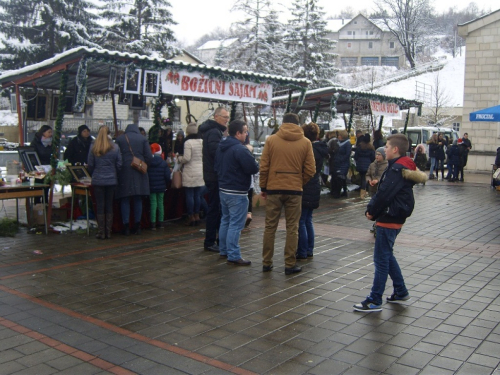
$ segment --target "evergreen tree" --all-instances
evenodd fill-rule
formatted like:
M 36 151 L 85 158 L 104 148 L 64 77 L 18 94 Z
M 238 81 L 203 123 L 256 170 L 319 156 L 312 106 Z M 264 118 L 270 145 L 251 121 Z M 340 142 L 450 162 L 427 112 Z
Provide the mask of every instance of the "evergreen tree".
M 249 25 L 239 36 L 241 42 L 237 45 L 233 47 L 224 49 L 224 65 L 239 70 L 253 71 L 265 74 L 288 75 L 286 65 L 289 59 L 283 39 L 285 34 L 283 25 L 279 22 L 277 12 L 269 8 L 269 4 L 264 2 L 254 1 L 247 1 L 245 2 L 249 17 L 242 23 L 238 22 L 238 25 L 242 24 Z M 261 8 L 251 8 L 249 4 L 253 4 Z
M 327 23 L 325 19 L 325 14 L 322 7 L 317 4 L 319 0 L 294 0 L 291 9 L 292 18 L 289 22 L 289 31 L 286 39 L 292 58 L 291 67 L 295 78 L 306 78 L 312 82 L 310 87 L 315 88 L 328 86 L 332 85 L 333 78 L 338 69 L 335 68 L 335 60 L 337 55 L 332 52 L 336 42 L 327 37 L 328 31 L 326 28 Z
M 0 29 L 1 41 L 3 45 L 0 49 L 0 60 L 2 69 L 17 69 L 52 57 L 56 54 L 77 46 L 100 47 L 95 42 L 95 37 L 101 29 L 97 22 L 97 16 L 90 11 L 96 7 L 88 0 L 45 0 L 41 1 L 27 0 L 0 0 Z
M 157 54 L 165 58 L 170 58 L 181 51 L 173 45 L 176 41 L 173 32 L 169 27 L 176 24 L 169 9 L 172 5 L 166 0 L 130 0 L 126 1 L 104 0 L 105 4 L 104 9 L 101 16 L 113 23 L 106 30 L 104 37 L 104 46 L 110 49 L 137 53 L 149 55 L 153 54 Z

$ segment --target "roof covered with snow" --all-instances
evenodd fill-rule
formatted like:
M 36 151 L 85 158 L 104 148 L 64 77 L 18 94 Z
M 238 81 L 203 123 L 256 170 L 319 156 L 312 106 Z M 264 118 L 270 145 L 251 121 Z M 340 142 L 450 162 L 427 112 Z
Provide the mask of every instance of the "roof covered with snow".
M 196 49 L 199 50 L 206 50 L 219 49 L 220 47 L 225 48 L 230 46 L 237 41 L 238 41 L 238 38 L 229 38 L 231 39 L 218 40 L 214 40 L 208 41 Z
M 114 66 L 120 68 L 128 67 L 155 70 L 167 70 L 165 69 L 195 71 L 202 72 L 209 77 L 218 77 L 227 80 L 239 79 L 261 83 L 269 83 L 275 86 L 285 86 L 296 88 L 307 86 L 307 80 L 238 70 L 200 64 L 194 64 L 185 62 L 152 57 L 138 54 L 83 47 L 76 47 L 47 60 L 17 70 L 7 71 L 0 75 L 0 83 L 5 88 L 17 84 L 21 86 L 30 86 L 35 83 L 39 88 L 58 90 L 60 86 L 60 71 L 68 70 L 68 91 L 75 91 L 76 82 L 74 78 L 77 74 L 80 61 L 85 58 L 88 63 L 87 74 L 87 92 L 97 94 L 104 94 L 109 92 L 108 83 L 110 67 Z

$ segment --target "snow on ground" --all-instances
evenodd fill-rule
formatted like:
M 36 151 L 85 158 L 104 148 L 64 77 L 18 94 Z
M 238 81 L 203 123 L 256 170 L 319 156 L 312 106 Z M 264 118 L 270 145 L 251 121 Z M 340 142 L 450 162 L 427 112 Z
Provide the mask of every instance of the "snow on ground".
M 18 120 L 17 113 L 13 113 L 9 110 L 0 110 L 0 126 L 17 126 L 18 124 Z
M 437 76 L 439 75 L 439 83 L 442 90 L 443 94 L 449 97 L 449 107 L 463 107 L 464 91 L 465 61 L 465 52 L 462 55 L 455 58 L 448 57 L 448 61 L 441 71 L 431 72 L 406 79 L 402 81 L 392 83 L 388 85 L 375 90 L 379 94 L 404 98 L 414 100 L 420 98 L 416 98 L 416 82 L 423 83 L 430 86 L 435 86 Z

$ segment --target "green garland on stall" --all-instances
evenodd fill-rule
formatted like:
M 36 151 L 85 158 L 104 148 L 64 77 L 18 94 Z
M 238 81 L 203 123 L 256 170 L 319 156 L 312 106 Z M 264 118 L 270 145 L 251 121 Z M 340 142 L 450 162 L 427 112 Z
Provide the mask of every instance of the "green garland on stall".
M 348 126 L 347 132 L 350 134 L 352 127 L 353 120 L 354 114 L 354 106 L 352 106 L 351 109 L 349 121 Z
M 336 119 L 337 117 L 337 107 L 338 93 L 336 93 L 331 96 L 330 105 L 330 107 L 332 119 Z
M 291 108 L 292 96 L 292 92 L 290 89 L 289 94 L 286 108 L 285 113 L 290 113 Z
M 314 113 L 312 121 L 315 123 L 317 122 L 317 119 L 319 115 L 320 104 L 321 104 L 320 100 L 318 100 L 317 104 L 316 104 Z
M 81 112 L 85 105 L 85 100 L 87 92 L 87 74 L 88 60 L 85 56 L 80 60 L 79 64 L 76 77 L 76 81 L 77 93 L 75 101 L 73 108 L 75 112 Z
M 153 126 L 150 128 L 148 136 L 150 143 L 159 143 L 159 131 L 161 128 L 161 110 L 163 106 L 164 106 L 166 102 L 160 89 L 159 95 L 154 102 L 153 119 Z
M 44 181 L 51 184 L 57 182 L 63 186 L 68 185 L 71 181 L 71 175 L 66 162 L 58 160 L 60 145 L 61 135 L 66 103 L 66 94 L 68 78 L 68 73 L 65 69 L 61 74 L 60 90 L 57 111 L 57 115 L 53 131 L 52 152 L 50 164 L 55 173 L 48 173 L 46 176 Z

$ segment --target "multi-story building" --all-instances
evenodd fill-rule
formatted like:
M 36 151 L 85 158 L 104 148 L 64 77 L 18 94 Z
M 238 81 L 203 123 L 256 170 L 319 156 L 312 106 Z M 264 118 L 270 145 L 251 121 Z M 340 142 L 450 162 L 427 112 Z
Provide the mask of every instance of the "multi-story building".
M 473 147 L 469 154 L 467 168 L 471 170 L 491 170 L 491 165 L 495 160 L 496 150 L 500 145 L 500 122 L 469 122 L 469 113 L 490 107 L 500 105 L 500 72 L 499 68 L 500 56 L 500 9 L 484 16 L 458 26 L 458 34 L 466 40 L 465 71 L 463 118 L 461 133 L 467 132 L 472 142 Z
M 337 41 L 335 51 L 339 56 L 339 61 L 342 67 L 363 65 L 376 66 L 394 66 L 398 68 L 402 67 L 405 63 L 405 59 L 403 51 L 397 40 L 384 24 L 381 20 L 371 20 L 359 13 L 357 16 L 351 19 L 336 19 L 328 21 L 327 29 L 331 31 L 330 38 Z
M 235 44 L 240 40 L 237 38 L 230 38 L 228 39 L 218 40 L 214 40 L 208 41 L 196 49 L 196 53 L 197 57 L 205 63 L 209 65 L 215 65 L 214 61 L 218 51 L 229 48 Z

